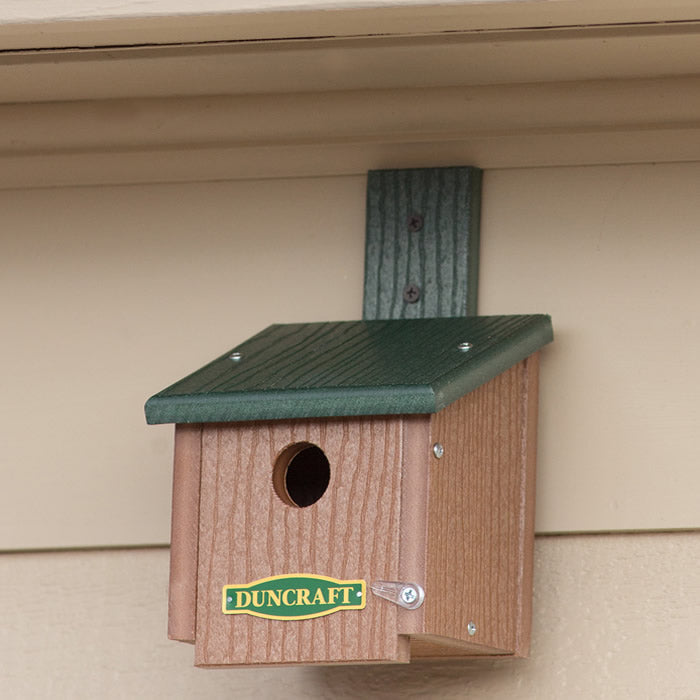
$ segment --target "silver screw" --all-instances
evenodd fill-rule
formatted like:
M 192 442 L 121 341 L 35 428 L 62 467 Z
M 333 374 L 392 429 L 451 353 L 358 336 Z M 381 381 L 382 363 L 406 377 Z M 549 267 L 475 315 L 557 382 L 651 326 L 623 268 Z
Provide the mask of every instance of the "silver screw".
M 473 346 L 470 342 L 463 342 L 459 343 L 458 348 L 460 351 L 465 352 L 469 351 Z
M 362 591 L 357 591 L 356 594 L 357 597 L 362 597 Z
M 237 362 L 241 360 L 243 355 L 239 352 L 233 352 L 229 357 L 230 360 Z
M 418 593 L 414 587 L 410 586 L 406 586 L 401 590 L 400 595 L 403 602 L 410 605 L 418 598 Z
M 467 626 L 467 631 L 470 636 L 474 636 L 476 634 L 477 628 L 474 622 L 470 621 Z
M 232 602 L 232 600 L 233 600 L 231 596 L 228 596 L 227 598 L 227 602 Z
M 436 442 L 433 446 L 433 451 L 434 455 L 437 459 L 441 459 L 444 455 L 444 448 L 442 444 L 438 442 Z

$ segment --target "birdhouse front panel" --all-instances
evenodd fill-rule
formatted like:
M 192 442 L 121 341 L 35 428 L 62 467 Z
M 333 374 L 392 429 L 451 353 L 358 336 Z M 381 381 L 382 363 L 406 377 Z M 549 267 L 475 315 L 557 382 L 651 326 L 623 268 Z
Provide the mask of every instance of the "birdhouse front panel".
M 402 424 L 401 417 L 375 417 L 346 420 L 260 422 L 206 425 L 202 433 L 201 488 L 197 584 L 195 662 L 201 666 L 278 663 L 399 661 L 409 659 L 405 641 L 398 637 L 397 607 L 369 594 L 369 582 L 399 578 L 399 523 L 400 517 Z M 297 583 L 304 574 L 333 578 L 334 585 L 316 585 L 312 579 Z M 244 586 L 276 576 L 268 593 Z M 304 620 L 314 603 L 322 614 Z M 337 604 L 337 610 L 324 614 Z

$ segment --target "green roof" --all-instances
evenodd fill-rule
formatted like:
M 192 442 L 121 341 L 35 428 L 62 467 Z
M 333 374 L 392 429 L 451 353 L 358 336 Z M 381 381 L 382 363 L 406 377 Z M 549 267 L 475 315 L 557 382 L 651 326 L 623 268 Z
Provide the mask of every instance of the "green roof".
M 363 321 L 273 325 L 149 399 L 145 408 L 148 423 L 194 423 L 339 416 L 434 413 L 522 360 L 552 340 L 551 317 L 544 315 L 520 315 Z

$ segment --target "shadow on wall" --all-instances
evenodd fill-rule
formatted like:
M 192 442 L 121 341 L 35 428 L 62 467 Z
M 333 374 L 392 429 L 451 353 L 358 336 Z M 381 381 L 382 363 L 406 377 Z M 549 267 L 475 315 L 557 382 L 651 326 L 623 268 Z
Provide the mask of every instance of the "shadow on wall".
M 437 698 L 444 700 L 469 696 L 478 697 L 477 693 L 498 689 L 508 697 L 513 697 L 508 690 L 518 685 L 517 677 L 527 671 L 527 664 L 533 661 L 525 659 L 505 659 L 503 660 L 456 661 L 444 662 L 414 661 L 409 665 L 390 665 L 355 667 L 322 667 L 309 670 L 307 681 L 309 692 L 312 697 L 343 699 L 370 698 L 380 700 L 402 698 Z

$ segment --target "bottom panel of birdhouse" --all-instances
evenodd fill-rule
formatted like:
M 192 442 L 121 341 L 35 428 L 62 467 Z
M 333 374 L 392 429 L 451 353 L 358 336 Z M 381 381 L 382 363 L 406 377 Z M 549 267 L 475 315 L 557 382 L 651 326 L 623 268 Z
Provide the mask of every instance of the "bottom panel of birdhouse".
M 399 537 L 402 425 L 399 416 L 343 420 L 262 422 L 203 426 L 202 434 L 201 485 L 195 654 L 196 664 L 205 666 L 292 663 L 382 662 L 408 660 L 408 642 L 398 636 L 397 608 L 369 594 L 371 581 L 397 579 L 399 571 Z

